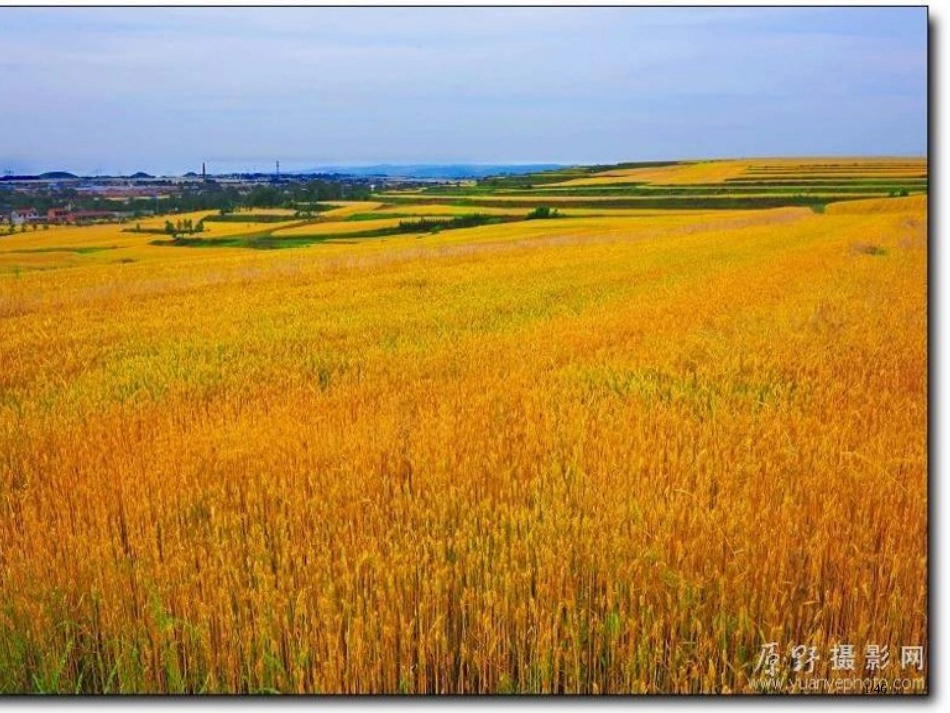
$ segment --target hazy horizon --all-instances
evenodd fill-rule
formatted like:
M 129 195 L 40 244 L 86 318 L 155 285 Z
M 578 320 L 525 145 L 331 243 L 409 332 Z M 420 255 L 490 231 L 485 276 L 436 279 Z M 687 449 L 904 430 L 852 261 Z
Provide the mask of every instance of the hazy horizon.
M 620 158 L 615 161 L 567 162 L 542 161 L 509 163 L 503 162 L 456 161 L 448 162 L 338 162 L 327 164 L 304 161 L 281 162 L 280 175 L 289 175 L 322 172 L 333 169 L 366 169 L 379 167 L 400 168 L 471 167 L 477 168 L 496 167 L 511 168 L 549 166 L 568 168 L 572 166 L 609 165 L 637 162 L 641 159 Z M 691 157 L 645 160 L 643 162 L 677 162 L 688 163 L 696 161 L 778 159 L 799 159 L 832 158 L 836 159 L 913 158 L 927 157 L 926 151 L 918 154 L 836 154 L 830 153 L 818 155 L 795 154 L 764 156 L 725 156 L 701 158 Z M 145 173 L 157 177 L 170 177 L 183 176 L 190 173 L 201 175 L 201 164 L 185 167 L 178 171 L 153 171 L 146 167 L 121 172 L 110 172 L 105 170 L 79 171 L 64 167 L 58 167 L 55 161 L 50 163 L 51 167 L 29 172 L 6 171 L 20 175 L 38 175 L 57 172 L 70 173 L 82 178 L 107 177 L 129 177 L 136 173 Z M 207 175 L 256 174 L 276 174 L 276 165 L 272 163 L 268 166 L 262 164 L 258 167 L 215 170 L 210 166 L 206 166 Z M 287 167 L 299 164 L 305 168 Z
M 927 8 L 116 8 L 1 8 L 0 25 L 0 90 L 9 100 L 0 119 L 0 131 L 11 140 L 0 148 L 0 171 L 127 175 L 140 171 L 165 176 L 200 170 L 204 160 L 210 173 L 271 172 L 277 159 L 288 173 L 318 166 L 586 164 L 637 161 L 790 156 L 921 156 L 927 148 Z

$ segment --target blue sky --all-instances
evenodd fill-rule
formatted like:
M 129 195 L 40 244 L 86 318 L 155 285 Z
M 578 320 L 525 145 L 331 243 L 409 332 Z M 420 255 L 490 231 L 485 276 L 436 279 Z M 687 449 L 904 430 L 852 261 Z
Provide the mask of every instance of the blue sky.
M 174 173 L 199 169 L 204 159 L 210 171 L 270 169 L 277 158 L 286 170 L 324 164 L 594 162 L 746 156 L 809 155 L 923 155 L 927 146 L 927 21 L 925 8 L 82 8 L 1 8 L 0 20 L 0 170 Z

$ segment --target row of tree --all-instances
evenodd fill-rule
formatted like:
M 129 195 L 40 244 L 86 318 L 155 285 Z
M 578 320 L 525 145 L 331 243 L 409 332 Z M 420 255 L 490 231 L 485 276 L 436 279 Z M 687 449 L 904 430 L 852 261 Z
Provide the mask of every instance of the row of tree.
M 164 228 L 164 232 L 174 238 L 184 235 L 193 235 L 197 233 L 201 233 L 205 231 L 204 221 L 200 220 L 195 223 L 190 219 L 178 220 L 174 223 L 170 220 L 166 220 Z
M 15 233 L 17 229 L 17 225 L 10 223 L 7 228 L 7 233 L 11 235 Z M 19 225 L 19 232 L 24 233 L 27 231 L 28 224 L 25 222 Z M 34 223 L 29 224 L 34 232 L 40 228 L 40 224 Z M 42 229 L 46 230 L 50 229 L 48 223 L 42 223 Z

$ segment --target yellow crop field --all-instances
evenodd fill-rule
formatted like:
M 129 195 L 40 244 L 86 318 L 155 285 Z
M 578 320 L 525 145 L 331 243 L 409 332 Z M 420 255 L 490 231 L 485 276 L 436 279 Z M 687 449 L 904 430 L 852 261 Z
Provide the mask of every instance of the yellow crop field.
M 820 649 L 815 676 L 845 681 L 826 653 L 839 644 L 888 646 L 896 670 L 903 646 L 927 646 L 927 197 L 913 196 L 761 210 L 566 210 L 566 217 L 294 246 L 291 237 L 394 227 L 402 215 L 471 215 L 472 206 L 386 205 L 385 200 L 344 203 L 307 224 L 207 222 L 206 242 L 176 243 L 106 225 L 0 235 L 0 692 L 53 691 L 125 692 L 628 693 L 760 693 L 762 654 L 771 643 Z M 750 163 L 709 162 L 665 171 L 662 182 L 724 180 Z M 210 239 L 244 237 L 267 228 L 281 249 L 256 249 Z M 156 230 L 180 214 L 140 221 Z M 346 220 L 376 210 L 379 219 Z
M 741 178 L 777 179 L 872 178 L 904 178 L 927 177 L 927 159 L 843 159 L 754 159 L 687 162 L 665 166 L 610 170 L 585 177 L 547 184 L 552 187 L 591 187 L 638 183 L 653 185 L 668 185 L 715 184 Z
M 134 232 L 137 226 L 143 230 L 160 230 L 167 220 L 174 222 L 188 220 L 195 222 L 210 215 L 211 210 L 192 213 L 164 216 L 133 221 L 123 224 L 100 224 L 84 226 L 52 226 L 47 230 L 29 231 L 0 237 L 0 272 L 21 269 L 46 269 L 53 266 L 78 265 L 91 262 L 120 263 L 126 264 L 143 260 L 181 260 L 182 254 L 152 247 L 149 242 L 166 236 L 145 232 Z M 221 222 L 206 221 L 203 237 L 216 238 L 240 235 L 261 230 L 261 223 Z M 269 223 L 269 228 L 277 229 L 297 225 L 301 222 L 288 215 L 288 223 Z
M 926 195 L 917 195 L 907 197 L 848 201 L 830 204 L 826 209 L 828 213 L 837 215 L 854 214 L 899 213 L 908 213 L 920 215 L 926 215 L 928 206 L 928 199 Z
M 379 201 L 336 201 L 332 203 L 338 207 L 320 214 L 322 217 L 330 219 L 339 219 L 348 217 L 355 214 L 371 211 L 377 208 L 381 205 Z
M 336 234 L 341 234 L 366 231 L 397 226 L 400 222 L 411 220 L 406 217 L 398 218 L 384 218 L 372 220 L 346 221 L 331 221 L 286 228 L 280 228 L 275 231 L 275 235 L 281 236 Z
M 741 178 L 768 181 L 782 180 L 817 179 L 827 180 L 834 179 L 922 179 L 927 177 L 924 170 L 906 169 L 908 170 L 880 171 L 864 171 L 851 170 L 814 172 L 802 170 L 788 171 L 765 171 L 743 173 Z
M 767 179 L 822 178 L 906 178 L 927 177 L 928 163 L 926 159 L 817 159 L 809 161 L 786 160 L 782 161 L 753 161 L 748 164 L 742 177 Z
M 481 214 L 495 216 L 524 216 L 527 210 L 517 207 L 506 207 L 479 206 L 475 207 L 464 205 L 436 204 L 394 204 L 385 204 L 378 209 L 380 213 L 410 217 L 434 217 L 468 215 L 477 212 Z M 394 192 L 386 195 L 399 195 Z
M 379 213 L 387 215 L 399 215 L 407 218 L 455 216 L 471 215 L 474 213 L 491 216 L 507 216 L 523 218 L 530 210 L 518 205 L 506 207 L 474 205 L 419 204 L 387 204 L 379 208 Z M 568 205 L 557 205 L 560 215 L 572 217 L 608 216 L 623 217 L 648 216 L 669 217 L 673 215 L 688 215 L 709 212 L 698 210 L 646 209 L 630 208 L 593 208 L 587 207 L 579 208 Z M 549 197 L 541 195 L 532 195 L 539 205 L 547 202 Z
M 554 186 L 576 187 L 606 185 L 625 183 L 667 184 L 672 185 L 698 183 L 717 183 L 741 175 L 746 168 L 746 164 L 740 161 L 706 161 L 708 162 L 687 163 L 667 166 L 612 170 L 593 175 L 589 178 L 581 178 L 550 184 Z
M 448 194 L 442 197 L 447 200 L 465 200 L 467 205 L 448 206 L 453 209 L 444 213 L 469 214 L 474 212 L 492 215 L 523 215 L 529 210 L 523 206 L 527 201 L 554 206 L 559 209 L 570 208 L 572 204 L 583 206 L 590 204 L 603 203 L 608 210 L 611 202 L 619 198 L 632 205 L 638 202 L 649 204 L 650 208 L 632 208 L 626 210 L 655 210 L 654 205 L 659 202 L 668 202 L 675 205 L 677 200 L 681 200 L 683 196 L 653 195 L 580 195 L 549 193 L 526 193 L 509 195 L 510 194 L 475 196 L 467 196 Z M 773 193 L 756 191 L 732 192 L 725 191 L 716 195 L 720 198 L 758 198 L 771 197 Z M 832 189 L 808 189 L 809 195 L 819 199 L 838 196 Z M 870 191 L 865 194 L 850 194 L 849 198 L 872 198 L 880 195 Z M 493 207 L 497 208 L 498 203 L 514 203 L 511 208 L 503 207 L 495 211 L 487 212 Z M 430 206 L 421 206 L 412 210 L 415 213 L 425 213 Z M 490 204 L 485 206 L 478 205 L 482 203 Z M 579 208 L 588 211 L 591 209 Z

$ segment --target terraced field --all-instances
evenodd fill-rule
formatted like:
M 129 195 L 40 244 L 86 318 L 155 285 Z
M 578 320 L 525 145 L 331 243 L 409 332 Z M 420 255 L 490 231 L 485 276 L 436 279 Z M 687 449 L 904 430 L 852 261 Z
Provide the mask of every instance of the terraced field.
M 807 181 L 822 178 L 848 179 L 877 177 L 889 179 L 927 178 L 927 160 L 895 159 L 787 160 L 736 160 L 685 162 L 667 166 L 612 170 L 597 173 L 587 177 L 546 184 L 550 187 L 624 184 L 685 185 L 720 183 L 745 179 L 766 182 L 770 179 L 798 178 Z

